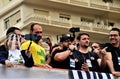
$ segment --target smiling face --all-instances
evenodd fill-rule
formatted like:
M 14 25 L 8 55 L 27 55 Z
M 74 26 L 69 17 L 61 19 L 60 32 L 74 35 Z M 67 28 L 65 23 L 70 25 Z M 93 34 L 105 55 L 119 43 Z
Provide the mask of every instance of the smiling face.
M 117 31 L 110 31 L 109 38 L 109 39 L 111 43 L 111 44 L 116 45 L 118 45 L 120 40 L 119 32 Z

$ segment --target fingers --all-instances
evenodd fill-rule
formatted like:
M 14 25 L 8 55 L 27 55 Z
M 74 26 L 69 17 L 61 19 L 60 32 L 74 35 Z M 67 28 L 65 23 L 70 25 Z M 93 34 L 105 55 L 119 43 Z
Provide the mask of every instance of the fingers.
M 51 66 L 47 64 L 42 64 L 44 65 L 35 65 L 35 66 L 43 68 L 53 68 Z
M 106 49 L 109 47 L 104 47 L 101 51 L 100 53 L 103 55 L 106 55 Z
M 120 77 L 120 72 L 112 72 L 113 76 Z
M 87 63 L 84 62 L 81 67 L 81 70 L 88 71 L 89 71 L 89 67 L 88 67 Z
M 25 51 L 26 56 L 30 57 L 31 56 L 31 52 L 28 50 Z
M 14 66 L 13 63 L 8 60 L 6 60 L 5 63 L 6 66 L 9 67 L 13 67 Z
M 50 65 L 46 64 L 45 63 L 45 68 L 52 68 Z
M 75 46 L 73 45 L 69 45 L 69 48 L 72 50 L 76 49 L 75 48 Z

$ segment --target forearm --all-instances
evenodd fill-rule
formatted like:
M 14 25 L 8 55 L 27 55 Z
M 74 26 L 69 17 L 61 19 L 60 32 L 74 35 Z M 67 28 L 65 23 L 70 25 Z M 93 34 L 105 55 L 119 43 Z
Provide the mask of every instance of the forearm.
M 35 64 L 34 63 L 32 56 L 28 58 L 25 60 L 25 66 L 27 67 L 31 67 Z
M 59 53 L 56 54 L 54 58 L 54 60 L 59 61 L 63 61 L 64 60 L 70 55 L 71 51 L 70 50 L 66 50 L 66 51 Z
M 112 60 L 108 60 L 106 61 L 111 73 L 114 72 L 115 72 Z

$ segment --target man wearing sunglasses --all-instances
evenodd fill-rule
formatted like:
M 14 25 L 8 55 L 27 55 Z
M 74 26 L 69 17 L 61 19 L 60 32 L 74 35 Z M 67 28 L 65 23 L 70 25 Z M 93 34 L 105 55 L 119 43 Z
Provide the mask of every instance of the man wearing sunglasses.
M 109 61 L 108 64 L 110 64 L 111 67 L 111 68 L 114 67 L 114 71 L 113 69 L 112 72 L 115 76 L 120 76 L 120 29 L 116 28 L 112 28 L 109 33 L 109 37 L 110 43 L 106 43 L 105 46 L 107 47 L 106 51 L 110 53 L 110 56 L 107 58 L 111 59 L 111 60 L 113 64 L 112 63 L 111 65 Z M 116 71 L 117 71 L 117 72 L 116 73 Z

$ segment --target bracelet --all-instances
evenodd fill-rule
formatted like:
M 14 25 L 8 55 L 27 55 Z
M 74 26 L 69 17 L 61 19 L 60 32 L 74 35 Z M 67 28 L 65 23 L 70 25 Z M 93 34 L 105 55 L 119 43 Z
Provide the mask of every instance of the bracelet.
M 67 50 L 73 51 L 69 48 Z

